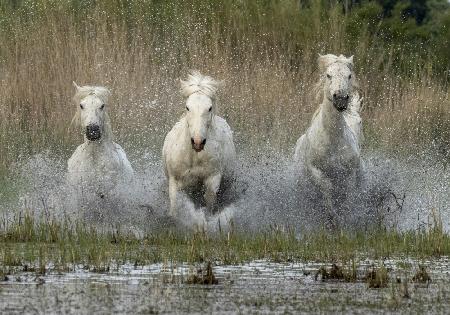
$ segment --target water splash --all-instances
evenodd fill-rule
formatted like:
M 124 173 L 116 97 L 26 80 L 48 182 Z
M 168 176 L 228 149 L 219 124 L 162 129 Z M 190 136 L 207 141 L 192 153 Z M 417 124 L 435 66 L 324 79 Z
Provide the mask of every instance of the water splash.
M 303 231 L 321 227 L 324 223 L 323 205 L 319 194 L 298 172 L 298 166 L 292 165 L 291 157 L 278 155 L 258 155 L 250 153 L 241 154 L 238 159 L 235 181 L 230 189 L 219 198 L 219 212 L 211 215 L 197 198 L 179 193 L 182 206 L 180 220 L 173 220 L 166 215 L 169 205 L 166 179 L 158 155 L 145 152 L 135 167 L 136 175 L 135 182 L 125 187 L 119 187 L 103 198 L 89 192 L 77 193 L 65 182 L 66 162 L 55 157 L 49 151 L 32 157 L 16 164 L 13 170 L 18 182 L 22 183 L 16 199 L 0 205 L 5 216 L 10 219 L 18 212 L 31 211 L 38 217 L 82 219 L 101 228 L 122 228 L 138 235 L 160 231 L 170 228 L 187 229 L 203 228 L 214 232 L 227 230 L 230 226 L 247 231 L 262 230 L 275 227 Z M 449 218 L 450 200 L 450 171 L 428 155 L 400 159 L 374 152 L 367 152 L 364 156 L 367 181 L 365 189 L 352 196 L 336 220 L 342 228 L 365 228 L 376 225 L 404 230 L 424 228 L 432 222 L 432 210 L 443 218 Z M 449 231 L 449 221 L 443 219 L 444 230 Z

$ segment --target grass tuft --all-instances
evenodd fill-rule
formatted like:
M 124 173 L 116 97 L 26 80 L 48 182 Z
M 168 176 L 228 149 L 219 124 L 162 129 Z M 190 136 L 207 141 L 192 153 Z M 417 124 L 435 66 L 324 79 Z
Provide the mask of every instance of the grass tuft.
M 218 279 L 215 276 L 213 271 L 212 264 L 211 262 L 207 262 L 206 267 L 197 269 L 197 270 L 196 274 L 194 274 L 190 275 L 186 281 L 187 284 L 192 284 L 211 285 L 215 285 L 219 283 Z
M 419 266 L 419 269 L 413 277 L 412 280 L 414 282 L 423 283 L 427 283 L 431 281 L 431 278 L 426 270 L 425 266 Z
M 373 265 L 372 270 L 368 271 L 365 278 L 367 284 L 369 288 L 386 288 L 389 282 L 389 277 L 387 269 L 382 265 L 381 267 L 377 268 Z

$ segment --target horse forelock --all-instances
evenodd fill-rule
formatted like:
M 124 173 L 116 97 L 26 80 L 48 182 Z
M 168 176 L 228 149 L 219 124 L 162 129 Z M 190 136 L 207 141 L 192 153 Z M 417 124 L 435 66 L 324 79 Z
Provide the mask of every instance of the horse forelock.
M 78 105 L 83 99 L 90 95 L 96 96 L 106 103 L 111 93 L 110 92 L 107 88 L 99 86 L 83 86 L 77 88 L 77 91 L 73 98 L 74 102 Z
M 187 80 L 180 80 L 181 86 L 181 92 L 183 96 L 187 98 L 195 93 L 200 93 L 208 97 L 212 100 L 213 106 L 212 110 L 214 115 L 216 115 L 218 111 L 217 98 L 217 93 L 219 88 L 223 85 L 223 81 L 218 81 L 211 77 L 202 74 L 198 71 L 194 70 L 189 73 Z
M 188 97 L 195 93 L 201 93 L 209 97 L 214 100 L 216 98 L 217 92 L 219 88 L 222 84 L 222 82 L 216 80 L 209 76 L 203 75 L 198 71 L 192 71 L 188 76 L 187 80 L 181 80 L 181 92 L 184 97 Z

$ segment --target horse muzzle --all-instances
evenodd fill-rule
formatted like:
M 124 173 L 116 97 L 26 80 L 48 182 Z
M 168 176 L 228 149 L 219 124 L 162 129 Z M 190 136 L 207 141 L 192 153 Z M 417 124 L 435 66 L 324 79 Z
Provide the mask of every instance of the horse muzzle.
M 197 152 L 201 152 L 203 150 L 206 143 L 206 139 L 195 138 L 191 138 L 191 144 L 193 149 Z
M 340 112 L 344 111 L 348 108 L 349 100 L 349 95 L 342 95 L 344 96 L 334 94 L 333 97 L 333 101 L 332 101 L 335 108 Z
M 91 124 L 86 127 L 86 134 L 85 132 L 86 138 L 90 141 L 96 141 L 100 139 L 101 137 L 101 131 L 99 126 L 97 125 Z

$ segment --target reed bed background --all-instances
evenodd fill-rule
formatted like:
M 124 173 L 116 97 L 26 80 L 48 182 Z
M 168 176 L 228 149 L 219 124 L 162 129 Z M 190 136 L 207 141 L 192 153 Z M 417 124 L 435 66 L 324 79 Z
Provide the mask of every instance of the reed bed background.
M 57 156 L 68 157 L 82 138 L 80 131 L 71 128 L 70 124 L 76 105 L 70 101 L 73 94 L 72 80 L 80 84 L 104 85 L 112 89 L 113 97 L 109 105 L 116 139 L 125 147 L 132 159 L 142 155 L 143 150 L 159 154 L 165 134 L 184 111 L 183 100 L 178 91 L 178 78 L 186 76 L 189 69 L 197 69 L 225 81 L 220 100 L 220 112 L 234 128 L 239 151 L 265 148 L 290 153 L 297 138 L 303 133 L 319 103 L 312 91 L 317 80 L 316 61 L 318 52 L 353 55 L 365 106 L 363 114 L 366 137 L 366 147 L 395 152 L 411 152 L 426 148 L 448 159 L 450 143 L 450 109 L 448 78 L 449 61 L 445 59 L 450 22 L 448 6 L 441 12 L 448 17 L 434 20 L 442 30 L 431 37 L 420 36 L 421 28 L 413 36 L 407 32 L 395 37 L 394 26 L 381 17 L 383 12 L 377 2 L 365 2 L 348 7 L 339 2 L 313 0 L 306 2 L 290 0 L 278 1 L 133 1 L 56 0 L 8 1 L 0 3 L 0 169 L 5 169 L 20 158 L 50 149 Z M 410 27 L 411 20 L 405 20 L 398 27 Z

